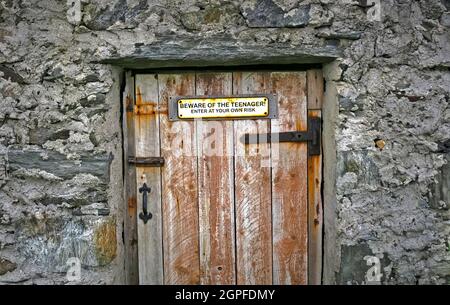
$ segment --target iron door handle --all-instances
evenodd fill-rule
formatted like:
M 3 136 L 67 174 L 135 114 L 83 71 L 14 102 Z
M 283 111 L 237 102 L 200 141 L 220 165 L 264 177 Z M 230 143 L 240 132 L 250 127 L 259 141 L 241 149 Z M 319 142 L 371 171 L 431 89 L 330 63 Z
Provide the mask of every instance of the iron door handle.
M 143 195 L 142 199 L 143 203 L 143 211 L 139 214 L 139 218 L 143 220 L 144 224 L 146 224 L 148 220 L 149 220 L 152 218 L 152 214 L 147 211 L 148 206 L 147 205 L 148 194 L 151 190 L 151 188 L 150 188 L 144 183 L 142 187 L 139 188 L 139 193 L 142 193 Z

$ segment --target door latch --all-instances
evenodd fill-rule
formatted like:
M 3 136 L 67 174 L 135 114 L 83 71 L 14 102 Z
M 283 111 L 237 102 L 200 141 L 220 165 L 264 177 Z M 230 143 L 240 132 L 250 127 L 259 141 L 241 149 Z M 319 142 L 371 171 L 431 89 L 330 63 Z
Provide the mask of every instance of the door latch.
M 307 123 L 308 131 L 292 131 L 276 133 L 258 134 L 245 134 L 241 137 L 241 141 L 245 144 L 261 144 L 265 143 L 288 142 L 308 142 L 308 155 L 321 155 L 321 118 L 317 117 L 308 117 Z
M 163 166 L 165 161 L 163 157 L 137 157 L 131 156 L 129 157 L 128 158 L 128 163 L 133 164 L 137 166 L 150 167 L 161 167 Z
M 139 218 L 143 220 L 143 221 L 145 225 L 149 219 L 150 220 L 152 218 L 152 214 L 148 212 L 147 208 L 148 208 L 147 204 L 148 194 L 151 190 L 146 184 L 145 182 L 142 187 L 139 188 L 139 193 L 142 193 L 143 195 L 143 202 L 142 207 L 143 205 L 143 211 L 139 214 Z

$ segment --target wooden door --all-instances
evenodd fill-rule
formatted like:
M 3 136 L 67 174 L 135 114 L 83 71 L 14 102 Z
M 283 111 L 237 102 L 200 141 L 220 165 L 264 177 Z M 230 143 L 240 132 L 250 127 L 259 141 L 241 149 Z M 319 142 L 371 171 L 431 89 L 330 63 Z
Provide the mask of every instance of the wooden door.
M 137 206 L 132 213 L 142 212 L 144 196 L 138 191 L 144 183 L 152 189 L 147 197 L 148 211 L 153 217 L 145 223 L 135 215 L 130 216 L 137 221 L 138 244 L 139 280 L 141 284 L 295 284 L 320 283 L 322 210 L 320 197 L 321 171 L 321 156 L 308 156 L 307 142 L 244 144 L 239 140 L 245 133 L 260 134 L 290 131 L 307 131 L 307 116 L 320 116 L 322 101 L 323 81 L 319 70 L 293 72 L 241 72 L 158 74 L 139 74 L 135 76 L 134 106 L 126 108 L 133 114 L 128 115 L 127 127 L 135 130 L 130 135 L 134 137 L 133 158 L 163 157 L 164 165 L 159 167 L 136 163 L 136 187 L 133 193 L 137 200 Z M 277 94 L 278 119 L 213 120 L 203 121 L 168 121 L 168 104 L 171 96 L 217 95 L 225 96 L 263 93 Z

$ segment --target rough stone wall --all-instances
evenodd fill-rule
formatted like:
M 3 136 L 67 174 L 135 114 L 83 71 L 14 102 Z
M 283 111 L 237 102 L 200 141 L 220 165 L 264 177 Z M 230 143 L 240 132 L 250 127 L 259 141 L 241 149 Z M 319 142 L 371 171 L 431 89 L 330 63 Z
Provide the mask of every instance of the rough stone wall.
M 335 244 L 327 246 L 336 249 L 335 264 L 327 265 L 325 283 L 365 283 L 368 256 L 380 257 L 382 283 L 450 283 L 450 220 L 449 205 L 450 111 L 449 102 L 450 80 L 450 2 L 446 0 L 388 0 L 372 8 L 365 7 L 369 1 L 333 0 L 252 0 L 248 1 L 180 0 L 8 0 L 0 2 L 0 283 L 66 283 L 67 260 L 71 257 L 80 257 L 83 269 L 81 283 L 123 283 L 121 130 L 120 113 L 120 71 L 109 64 L 100 63 L 115 57 L 117 64 L 130 65 L 130 58 L 168 52 L 181 58 L 187 55 L 171 47 L 182 41 L 190 47 L 206 42 L 224 41 L 239 48 L 272 48 L 332 50 L 341 55 L 335 60 L 333 74 L 326 77 L 338 96 L 338 113 L 334 127 L 337 177 L 326 177 L 326 182 L 336 184 L 336 215 L 324 215 L 335 219 Z M 222 51 L 218 47 L 217 56 L 219 65 Z
M 83 283 L 108 283 L 121 281 L 121 223 L 117 196 L 121 196 L 119 187 L 113 192 L 114 185 L 122 182 L 121 163 L 121 143 L 119 89 L 112 86 L 118 74 L 109 66 L 89 63 L 93 53 L 97 49 L 95 39 L 82 43 L 75 32 L 75 28 L 69 21 L 68 5 L 63 1 L 1 1 L 0 6 L 0 260 L 0 283 L 53 284 L 67 283 L 66 272 L 70 266 L 70 257 L 78 257 L 84 269 L 81 274 Z

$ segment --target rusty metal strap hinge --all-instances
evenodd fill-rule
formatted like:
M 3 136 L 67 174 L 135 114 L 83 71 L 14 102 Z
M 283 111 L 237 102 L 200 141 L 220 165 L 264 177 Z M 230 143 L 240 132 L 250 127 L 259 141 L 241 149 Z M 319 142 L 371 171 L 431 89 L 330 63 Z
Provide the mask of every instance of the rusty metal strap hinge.
M 152 167 L 162 167 L 164 164 L 164 158 L 162 157 L 134 157 L 130 156 L 128 159 L 128 163 L 133 164 L 137 166 Z
M 293 131 L 276 133 L 260 134 L 245 134 L 241 137 L 241 141 L 245 144 L 255 144 L 283 142 L 308 142 L 308 155 L 321 155 L 321 118 L 315 117 L 308 117 L 308 131 Z

